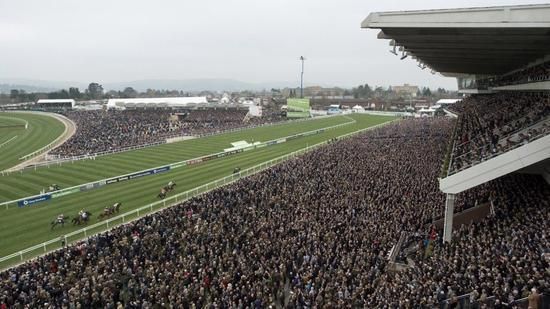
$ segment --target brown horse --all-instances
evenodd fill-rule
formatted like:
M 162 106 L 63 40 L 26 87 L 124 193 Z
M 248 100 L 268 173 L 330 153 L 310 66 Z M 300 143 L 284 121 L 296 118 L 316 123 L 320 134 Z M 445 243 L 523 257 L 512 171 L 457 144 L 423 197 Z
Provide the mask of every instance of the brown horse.
M 119 212 L 121 205 L 122 204 L 118 202 L 107 208 L 99 215 L 98 219 L 100 220 L 104 218 L 106 218 L 114 214 Z

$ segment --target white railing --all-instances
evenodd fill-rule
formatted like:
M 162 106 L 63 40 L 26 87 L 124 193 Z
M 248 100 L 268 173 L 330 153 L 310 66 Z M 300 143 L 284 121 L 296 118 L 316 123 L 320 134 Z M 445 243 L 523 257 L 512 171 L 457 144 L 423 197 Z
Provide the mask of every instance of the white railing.
M 28 127 L 28 122 L 27 120 L 13 117 L 1 116 L 0 117 L 7 119 L 5 118 L 12 120 L 18 121 L 19 122 L 23 122 L 24 124 L 25 129 L 29 128 Z
M 14 136 L 8 140 L 6 141 L 1 144 L 0 143 L 0 148 L 12 141 L 16 139 L 18 136 L 16 136 L 18 135 Z
M 60 140 L 64 138 L 67 133 L 69 129 L 65 124 L 64 126 L 64 130 L 62 134 L 58 136 L 55 140 L 43 147 L 31 153 L 26 155 L 19 158 L 19 160 L 23 161 L 31 158 L 41 154 L 47 151 L 56 146 L 56 145 Z
M 192 136 L 199 138 L 224 134 L 236 132 L 260 127 L 273 126 L 292 123 L 337 116 L 342 116 L 340 115 L 330 115 L 328 116 L 323 116 L 312 118 L 308 118 L 267 123 L 256 125 L 252 125 L 235 128 L 207 133 L 194 135 L 186 135 L 181 133 L 165 135 L 161 137 L 163 140 L 156 142 L 110 150 L 88 154 L 75 156 L 48 155 L 47 159 L 50 161 L 40 163 L 32 166 L 29 168 L 35 168 L 35 166 L 46 166 L 49 164 L 57 164 L 76 161 L 85 159 L 96 158 L 94 157 L 118 153 L 151 147 L 161 145 L 167 143 L 167 139 L 179 137 L 187 137 Z
M 164 140 L 161 141 L 144 144 L 132 146 L 125 147 L 117 149 L 110 150 L 98 152 L 94 153 L 75 156 L 48 155 L 47 158 L 49 161 L 40 163 L 42 164 L 37 164 L 39 167 L 40 165 L 57 164 L 67 162 L 93 158 L 100 156 L 117 153 L 135 150 L 164 144 L 167 142 Z
M 220 154 L 225 154 L 225 152 L 214 153 L 205 155 L 187 160 L 169 163 L 163 165 L 144 169 L 145 170 L 136 171 L 121 175 L 118 175 L 98 180 L 95 180 L 84 184 L 80 184 L 59 190 L 55 191 L 47 192 L 45 194 L 49 194 L 61 193 L 77 189 L 81 187 L 95 184 L 105 182 L 110 179 L 123 177 L 133 175 L 133 174 L 145 172 L 150 170 L 157 169 L 167 166 L 172 166 L 181 164 L 185 164 L 190 161 L 195 161 L 202 158 L 214 156 Z M 328 130 L 351 124 L 357 122 L 350 117 L 351 121 L 327 127 L 317 129 L 301 133 L 291 135 L 264 142 L 259 145 L 263 145 L 268 145 L 269 143 L 283 139 L 287 139 L 294 136 L 299 135 L 306 136 L 311 134 L 320 130 Z M 8 201 L 0 203 L 0 207 L 5 206 L 6 209 L 9 209 L 9 205 L 18 203 L 20 201 L 26 200 L 39 197 L 45 195 L 41 193 L 41 194 L 34 195 L 20 198 L 15 200 Z M 9 172 L 0 172 L 2 176 L 11 174 Z M 18 171 L 22 174 L 22 169 Z M 91 159 L 95 159 L 95 157 L 91 157 Z M 62 165 L 59 162 L 58 165 Z M 49 169 L 50 165 L 47 165 Z
M 239 172 L 208 183 L 187 191 L 147 205 L 97 223 L 36 245 L 30 247 L 0 258 L 0 269 L 5 269 L 16 265 L 34 257 L 59 249 L 63 240 L 64 244 L 69 244 L 102 232 L 108 229 L 140 219 L 143 215 L 155 213 L 167 207 L 171 207 L 181 203 L 199 195 L 229 184 L 234 182 L 242 178 L 250 176 L 285 161 L 321 147 L 329 143 L 329 141 L 324 141 L 298 150 L 243 170 Z M 398 119 L 338 136 L 338 139 L 350 137 L 400 120 L 399 119 Z M 15 260 L 15 263 L 6 263 L 6 262 Z

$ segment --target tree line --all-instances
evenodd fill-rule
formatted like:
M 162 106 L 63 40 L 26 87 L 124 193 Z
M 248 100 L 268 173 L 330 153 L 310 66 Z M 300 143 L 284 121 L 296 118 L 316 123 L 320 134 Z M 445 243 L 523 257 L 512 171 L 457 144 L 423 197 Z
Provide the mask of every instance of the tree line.
M 151 97 L 163 97 L 186 96 L 190 96 L 190 93 L 176 90 L 164 90 L 148 89 L 144 92 L 140 92 L 131 87 L 126 87 L 124 90 L 120 91 L 115 90 L 105 91 L 102 85 L 93 81 L 82 92 L 78 87 L 72 87 L 51 92 L 30 92 L 20 89 L 11 89 L 9 95 L 5 94 L 0 94 L 0 103 L 10 103 L 33 102 L 37 101 L 39 99 L 64 99 L 87 100 L 100 100 L 114 98 L 136 98 L 140 97 L 144 98 Z
M 385 88 L 381 86 L 372 87 L 366 83 L 365 85 L 361 85 L 352 88 L 351 92 L 354 98 L 359 99 L 381 98 L 394 97 L 398 95 L 391 86 Z M 433 91 L 428 87 L 419 87 L 416 93 L 416 97 L 444 97 L 456 95 L 456 91 L 450 91 L 440 87 Z

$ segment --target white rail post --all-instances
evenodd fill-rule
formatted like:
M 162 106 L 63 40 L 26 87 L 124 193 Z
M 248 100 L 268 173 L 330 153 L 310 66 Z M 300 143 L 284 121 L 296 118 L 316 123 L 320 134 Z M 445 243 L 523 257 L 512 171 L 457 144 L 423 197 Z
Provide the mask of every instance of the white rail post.
M 86 238 L 87 236 L 87 228 L 84 228 L 84 234 Z
M 22 251 L 19 251 L 20 259 L 22 262 L 23 260 L 23 255 Z

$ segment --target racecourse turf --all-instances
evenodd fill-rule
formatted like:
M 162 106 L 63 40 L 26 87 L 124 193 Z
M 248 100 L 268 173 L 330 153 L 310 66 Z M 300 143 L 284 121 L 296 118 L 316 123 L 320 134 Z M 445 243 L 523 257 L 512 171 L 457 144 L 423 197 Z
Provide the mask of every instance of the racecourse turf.
M 243 131 L 217 135 L 141 149 L 133 151 L 98 157 L 94 160 L 82 160 L 71 163 L 66 163 L 39 168 L 35 171 L 31 169 L 13 173 L 7 176 L 0 176 L 0 203 L 7 201 L 38 194 L 42 190 L 55 183 L 64 188 L 150 168 L 194 158 L 222 151 L 226 148 L 231 148 L 231 142 L 243 140 L 250 142 L 266 141 L 339 124 L 353 122 L 349 117 L 330 117 L 312 120 L 275 125 L 243 130 Z
M 53 141 L 63 133 L 64 129 L 64 125 L 58 120 L 50 116 L 27 113 L 4 113 L 0 112 L 0 171 L 1 171 L 16 165 L 21 162 L 19 158 L 40 149 Z M 28 121 L 28 128 L 24 127 Z
M 197 164 L 174 169 L 168 172 L 109 185 L 93 190 L 65 196 L 24 208 L 12 207 L 8 209 L 0 209 L 0 256 L 4 256 L 82 228 L 68 224 L 61 228 L 50 230 L 49 223 L 60 213 L 74 217 L 81 208 L 93 213 L 91 223 L 99 222 L 97 217 L 103 208 L 116 202 L 122 202 L 121 214 L 158 201 L 157 195 L 160 187 L 174 179 L 178 185 L 173 195 L 221 178 L 230 175 L 235 167 L 247 168 L 286 154 L 323 141 L 394 119 L 389 117 L 362 115 L 351 115 L 357 122 L 326 131 L 320 134 L 303 137 L 277 145 L 257 149 Z M 243 132 L 205 138 L 115 155 L 92 161 L 87 161 L 54 168 L 36 173 L 28 173 L 33 175 L 48 172 L 51 178 L 56 171 L 71 170 L 63 174 L 78 177 L 82 174 L 74 174 L 76 164 L 81 164 L 93 173 L 94 180 L 110 175 L 114 175 L 185 159 L 185 156 L 195 157 L 202 154 L 215 152 L 226 147 L 229 142 L 241 140 L 251 141 L 251 135 L 258 142 L 351 121 L 349 117 L 335 117 L 324 119 L 297 123 L 298 127 L 286 128 L 287 125 L 252 129 Z M 113 169 L 99 168 L 104 164 L 123 164 L 130 163 L 126 168 L 120 167 Z M 136 153 L 140 153 L 144 159 L 139 161 L 139 167 L 126 160 L 137 160 Z M 0 267 L 4 267 L 10 264 L 3 263 Z M 68 182 L 70 176 L 64 176 Z M 210 140 L 205 144 L 200 141 Z M 80 183 L 83 181 L 71 180 Z M 196 147 L 196 152 L 191 151 Z

